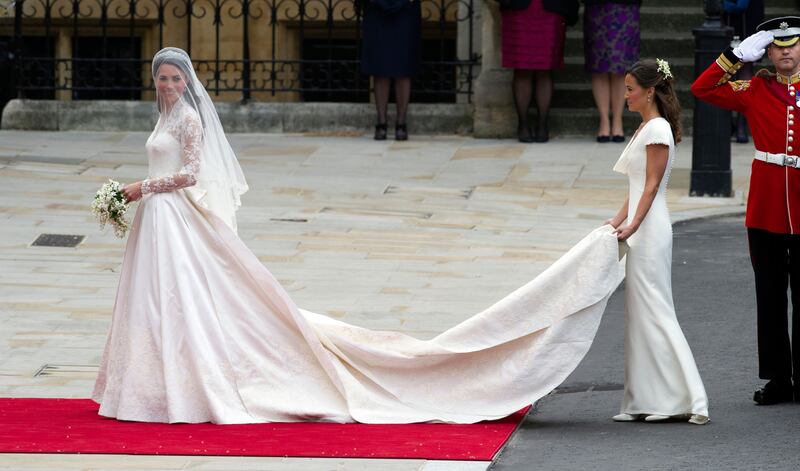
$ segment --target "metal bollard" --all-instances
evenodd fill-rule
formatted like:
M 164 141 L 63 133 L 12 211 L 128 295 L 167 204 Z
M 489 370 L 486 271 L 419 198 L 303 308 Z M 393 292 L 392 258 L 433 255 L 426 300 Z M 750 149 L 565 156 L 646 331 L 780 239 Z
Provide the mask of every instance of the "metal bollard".
M 731 112 L 695 99 L 693 126 L 692 171 L 691 169 L 690 196 L 705 196 L 730 197 L 732 189 L 731 154 Z M 704 0 L 705 21 L 701 26 L 692 30 L 695 37 L 695 60 L 694 69 L 696 78 L 730 45 L 733 32 L 731 27 L 723 26 L 721 19 L 721 0 Z

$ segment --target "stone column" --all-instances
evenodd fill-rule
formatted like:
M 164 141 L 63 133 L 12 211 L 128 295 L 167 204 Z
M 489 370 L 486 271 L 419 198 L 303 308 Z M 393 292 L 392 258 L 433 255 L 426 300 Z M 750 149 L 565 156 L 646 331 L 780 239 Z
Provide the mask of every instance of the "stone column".
M 473 131 L 475 137 L 488 138 L 514 136 L 516 129 L 516 113 L 514 109 L 511 88 L 512 71 L 501 67 L 501 41 L 500 37 L 501 19 L 498 2 L 491 0 L 478 0 L 484 2 L 481 23 L 481 51 L 482 63 L 480 73 L 476 79 L 474 100 Z
M 55 59 L 72 59 L 72 42 L 71 31 L 66 28 L 59 28 L 56 43 Z M 56 69 L 55 74 L 56 84 L 71 83 L 72 79 L 72 67 L 67 65 L 69 63 L 59 62 Z M 70 89 L 56 91 L 55 98 L 60 101 L 68 101 L 72 100 L 72 91 L 70 86 Z

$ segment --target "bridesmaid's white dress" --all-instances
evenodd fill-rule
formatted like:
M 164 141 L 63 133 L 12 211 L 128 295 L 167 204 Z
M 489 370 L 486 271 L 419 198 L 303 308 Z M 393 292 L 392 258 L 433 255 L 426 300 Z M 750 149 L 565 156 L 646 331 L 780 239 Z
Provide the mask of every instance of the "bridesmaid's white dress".
M 101 415 L 124 420 L 155 422 L 211 422 L 220 424 L 301 421 L 404 423 L 431 421 L 466 423 L 502 418 L 548 394 L 572 372 L 590 347 L 608 299 L 625 274 L 618 243 L 609 225 L 592 232 L 542 274 L 483 311 L 430 340 L 419 340 L 401 333 L 368 330 L 298 308 L 280 284 L 221 219 L 193 203 L 189 195 L 198 168 L 200 128 L 196 114 L 186 110 L 183 125 L 154 131 L 146 145 L 149 162 L 148 194 L 141 200 L 129 235 L 110 330 L 93 395 Z
M 708 417 L 708 399 L 690 348 L 678 323 L 673 302 L 671 278 L 672 246 L 672 228 L 666 201 L 666 188 L 674 158 L 675 146 L 669 122 L 661 117 L 647 121 L 626 147 L 614 169 L 629 177 L 629 198 L 628 221 L 632 220 L 645 187 L 647 161 L 646 146 L 654 144 L 669 145 L 669 160 L 657 194 L 648 213 L 639 228 L 627 241 L 629 247 L 626 257 L 625 298 L 626 304 L 625 355 L 625 382 L 621 413 L 678 416 L 691 414 Z

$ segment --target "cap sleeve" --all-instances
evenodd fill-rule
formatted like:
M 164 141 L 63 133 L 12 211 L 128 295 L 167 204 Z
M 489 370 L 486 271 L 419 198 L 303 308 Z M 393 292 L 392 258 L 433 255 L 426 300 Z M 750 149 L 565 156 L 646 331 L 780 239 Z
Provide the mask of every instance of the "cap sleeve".
M 672 146 L 674 141 L 673 140 L 672 130 L 668 121 L 663 118 L 656 118 L 645 130 L 645 134 L 643 137 L 645 145 L 661 145 Z

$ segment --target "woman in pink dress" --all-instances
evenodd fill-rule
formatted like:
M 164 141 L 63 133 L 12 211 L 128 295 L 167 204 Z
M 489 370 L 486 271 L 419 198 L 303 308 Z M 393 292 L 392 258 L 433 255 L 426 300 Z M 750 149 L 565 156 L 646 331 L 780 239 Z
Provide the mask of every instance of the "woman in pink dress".
M 549 138 L 547 119 L 553 91 L 552 69 L 563 67 L 564 60 L 563 56 L 566 24 L 563 16 L 544 10 L 542 0 L 532 0 L 525 10 L 507 10 L 502 12 L 502 66 L 514 69 L 512 88 L 518 119 L 518 137 L 520 142 L 547 142 Z M 532 100 L 534 77 L 536 84 L 536 102 L 538 116 L 535 134 L 532 133 L 528 120 L 528 110 Z

